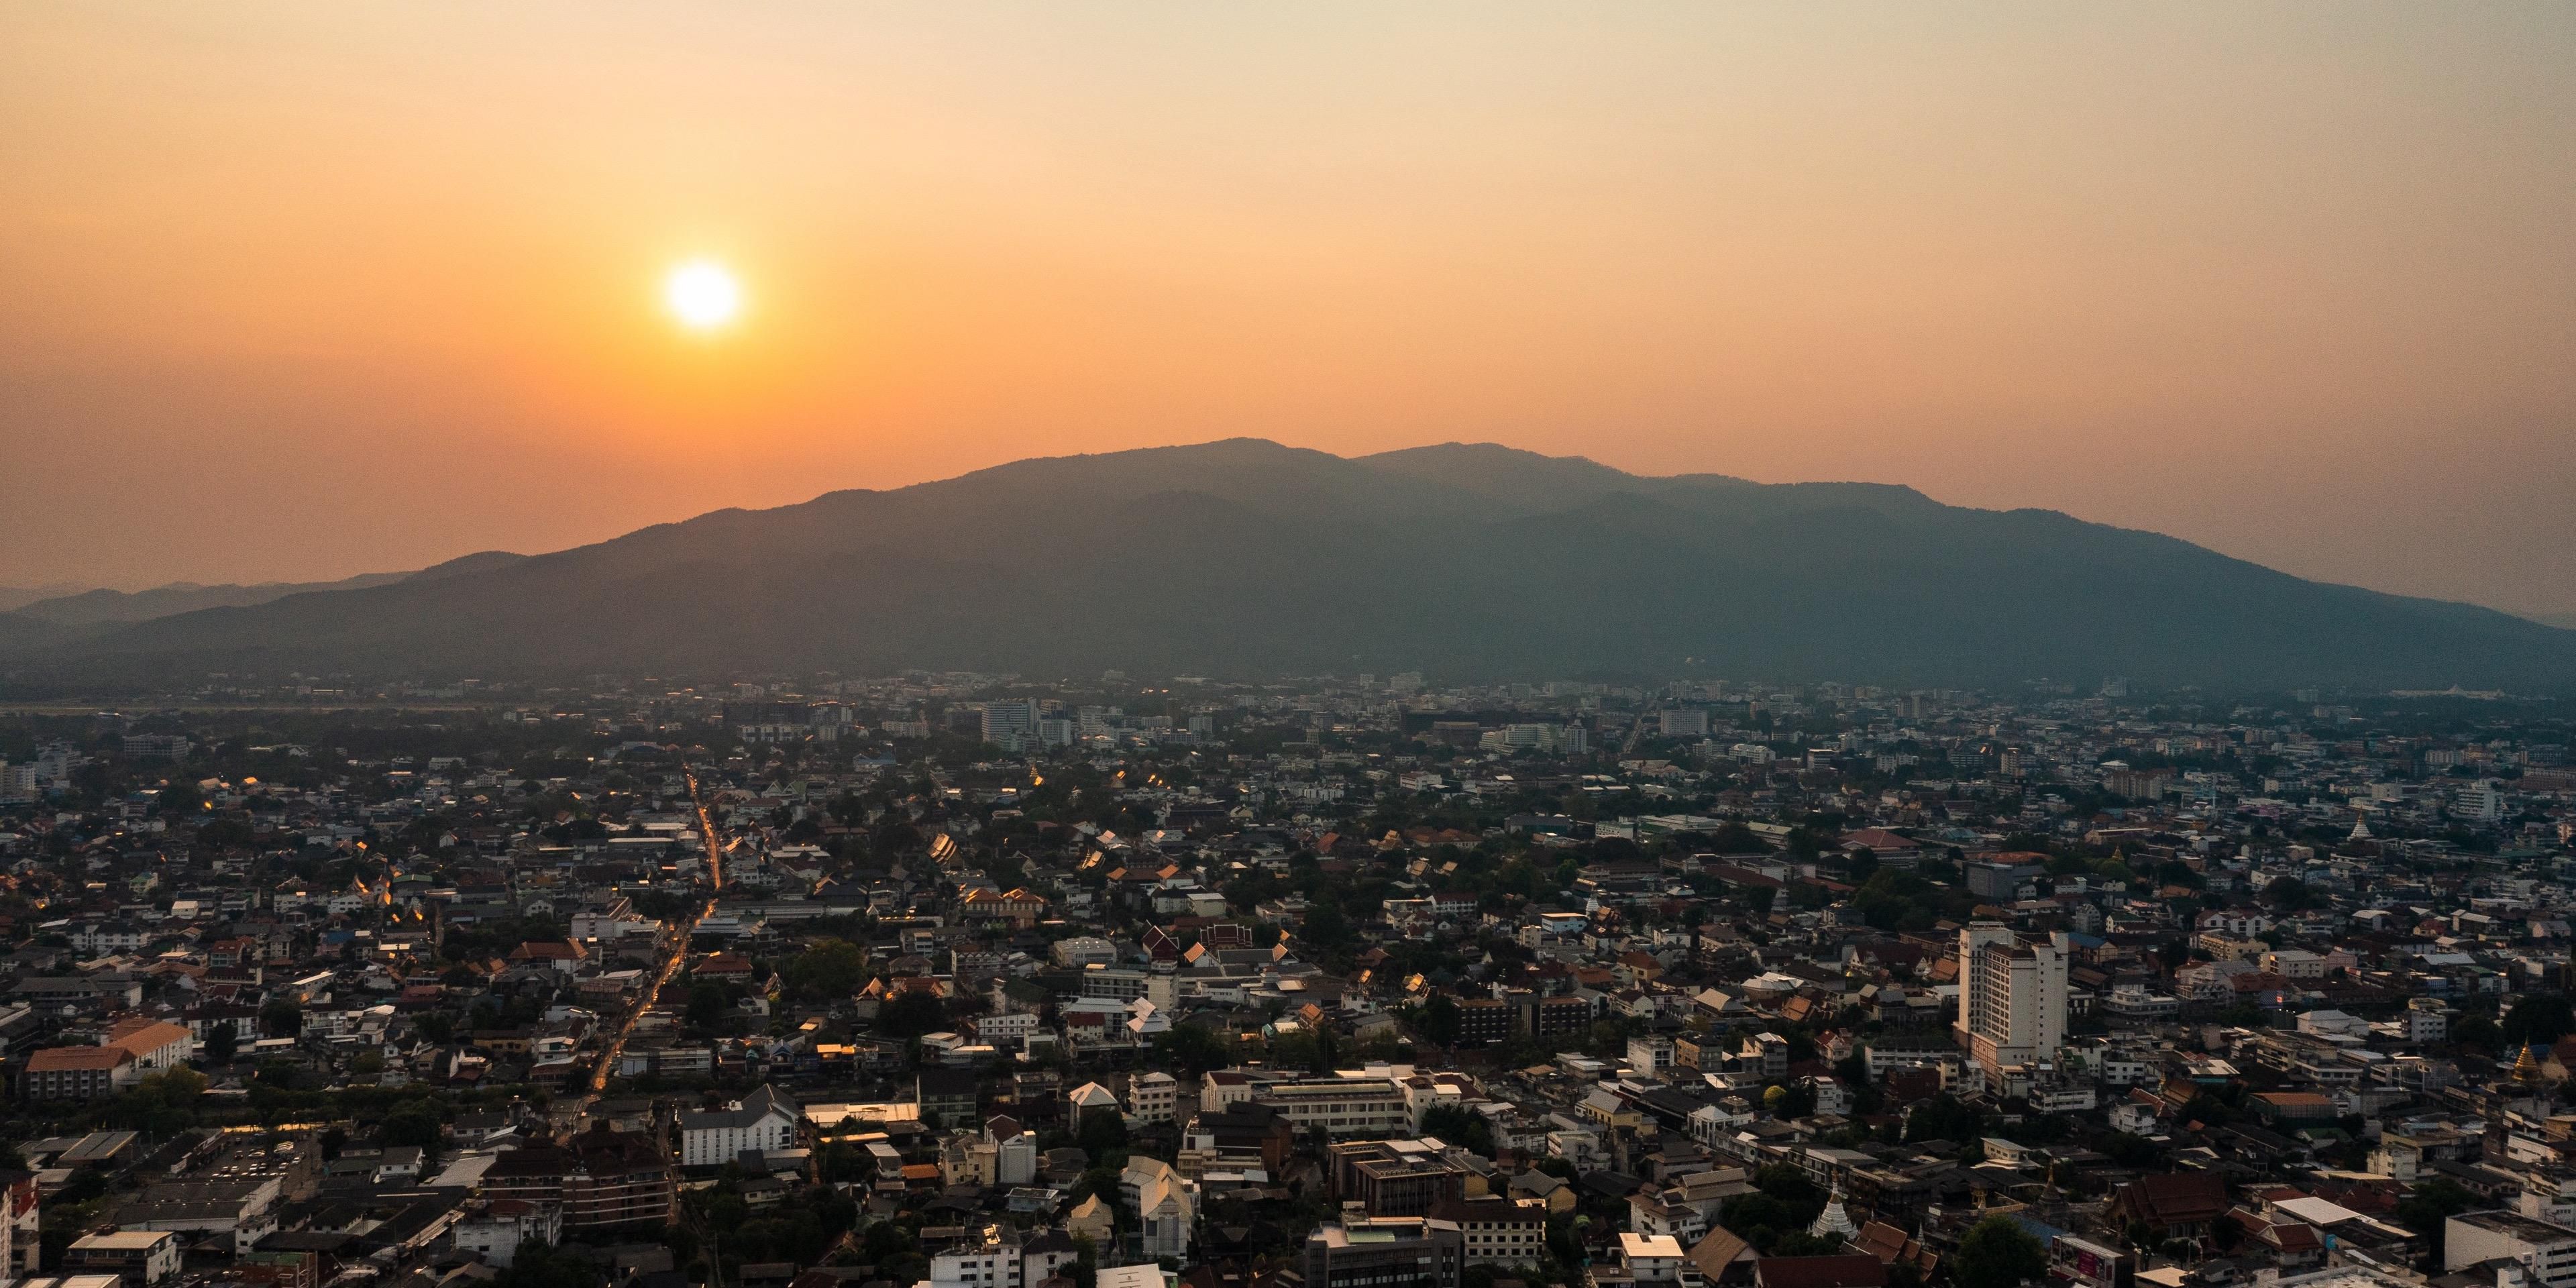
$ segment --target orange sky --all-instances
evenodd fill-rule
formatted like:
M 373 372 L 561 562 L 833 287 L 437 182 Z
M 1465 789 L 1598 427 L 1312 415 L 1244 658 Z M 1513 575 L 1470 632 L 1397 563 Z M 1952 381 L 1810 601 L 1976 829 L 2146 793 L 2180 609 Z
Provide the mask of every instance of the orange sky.
M 1023 456 L 1256 434 L 1348 454 L 1461 438 L 1587 455 L 1630 470 L 1902 481 L 1955 504 L 2044 507 L 2171 533 L 2307 575 L 2546 613 L 2576 602 L 2576 8 L 2565 5 L 1748 6 L 196 5 L 0 7 L 0 584 L 318 578 L 422 564 L 479 548 L 550 549 L 717 507 L 923 480 Z M 718 338 L 686 335 L 654 303 L 658 275 L 700 254 L 740 272 L 752 312 Z

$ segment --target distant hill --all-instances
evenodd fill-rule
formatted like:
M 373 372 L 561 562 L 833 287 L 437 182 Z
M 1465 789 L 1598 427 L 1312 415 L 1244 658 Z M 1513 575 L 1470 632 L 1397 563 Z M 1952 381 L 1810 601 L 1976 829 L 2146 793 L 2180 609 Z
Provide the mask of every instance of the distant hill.
M 16 609 L 17 615 L 67 626 L 138 622 L 211 607 L 252 606 L 297 593 L 360 588 L 394 583 L 407 574 L 367 574 L 329 583 L 280 583 L 205 585 L 181 582 L 136 592 L 95 589 L 31 602 Z
M 2309 582 L 2169 538 L 2032 510 L 1997 512 L 1944 506 L 1906 487 L 1871 484 L 1762 485 L 1720 476 L 1650 477 L 1488 445 L 1450 445 L 1347 459 L 1255 439 L 1021 462 L 907 489 L 837 492 L 771 511 L 724 510 L 571 550 L 361 588 L 309 592 L 127 624 L 75 644 L 0 643 L 17 675 L 133 677 L 202 671 L 342 670 L 409 675 L 963 668 L 1059 677 L 1118 667 L 1142 674 L 1277 675 L 1421 670 L 1441 678 L 1720 675 L 1938 685 L 2125 676 L 2149 685 L 2576 688 L 2576 633 L 2473 607 Z
M 417 571 L 365 574 L 333 582 L 230 584 L 213 585 L 179 582 L 136 592 L 93 589 L 29 600 L 8 611 L 25 618 L 71 627 L 139 622 L 207 608 L 256 606 L 297 594 L 357 589 L 393 584 L 412 579 L 441 577 L 486 570 L 525 557 L 498 551 L 477 553 Z
M 211 608 L 258 606 L 294 595 L 352 590 L 488 570 L 525 557 L 495 550 L 471 555 L 413 572 L 365 574 L 334 582 L 201 585 L 182 581 L 137 592 L 94 589 L 32 595 L 10 610 L 0 610 L 0 656 L 50 647 L 65 648 L 82 645 L 130 624 Z M 0 590 L 0 601 L 13 592 Z
M 0 613 L 7 613 L 30 603 L 80 592 L 86 588 L 76 583 L 53 583 L 44 586 L 28 587 L 0 587 Z

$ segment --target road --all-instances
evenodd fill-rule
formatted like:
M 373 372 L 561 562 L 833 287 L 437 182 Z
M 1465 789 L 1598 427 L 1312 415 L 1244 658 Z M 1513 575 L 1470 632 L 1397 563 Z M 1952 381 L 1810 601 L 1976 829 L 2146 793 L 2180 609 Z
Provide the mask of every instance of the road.
M 674 926 L 670 949 L 658 974 L 621 1022 L 617 1032 L 604 1049 L 584 1095 L 571 1107 L 570 1120 L 585 1118 L 616 1067 L 625 1046 L 641 1016 L 654 1008 L 660 991 L 680 972 L 696 927 L 715 908 L 715 898 L 711 898 L 682 926 Z M 719 896 L 723 885 L 721 861 L 722 844 L 709 809 L 700 797 L 698 780 L 692 768 L 683 768 L 690 792 L 692 809 L 697 816 L 711 884 Z

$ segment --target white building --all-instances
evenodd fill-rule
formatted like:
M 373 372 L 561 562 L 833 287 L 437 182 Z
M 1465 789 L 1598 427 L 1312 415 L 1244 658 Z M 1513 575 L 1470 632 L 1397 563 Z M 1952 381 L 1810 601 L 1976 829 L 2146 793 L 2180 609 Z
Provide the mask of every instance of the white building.
M 1131 1155 L 1120 1179 L 1121 1193 L 1139 1219 L 1138 1252 L 1149 1257 L 1187 1259 L 1195 1221 L 1198 1193 L 1196 1185 L 1159 1160 L 1144 1155 Z
M 682 1113 L 680 1120 L 683 1165 L 690 1167 L 718 1166 L 735 1161 L 744 1150 L 775 1152 L 793 1147 L 802 1115 L 796 1103 L 766 1084 L 723 1111 Z
M 1156 1263 L 1115 1267 L 1107 1267 L 1097 1270 L 1095 1288 L 1169 1288 L 1173 1278 Z
M 1659 1075 L 1671 1070 L 1674 1056 L 1674 1045 L 1669 1037 L 1649 1034 L 1630 1038 L 1627 1050 L 1627 1060 L 1630 1067 L 1640 1074 Z
M 1130 1081 L 1130 1097 L 1133 1118 L 1140 1124 L 1168 1123 L 1174 1120 L 1178 1083 L 1169 1073 L 1153 1071 L 1138 1076 Z
M 1410 1126 L 1411 1118 L 1397 1083 L 1389 1077 L 1338 1077 L 1286 1080 L 1257 1085 L 1250 1099 L 1277 1109 L 1299 1132 L 1319 1128 L 1331 1135 L 1385 1136 Z
M 176 1234 L 165 1231 L 116 1231 L 84 1235 L 70 1244 L 64 1256 L 63 1269 L 73 1273 L 113 1273 L 121 1275 L 129 1288 L 145 1288 L 175 1278 L 181 1269 L 182 1255 L 181 1241 Z
M 2519 1265 L 2528 1283 L 2543 1288 L 2568 1288 L 2576 1283 L 2576 1230 L 2501 1209 L 2456 1215 L 2446 1219 L 2443 1248 L 2445 1271 L 2455 1272 L 2492 1261 L 2507 1261 Z
M 488 1265 L 505 1268 L 512 1266 L 517 1250 L 525 1243 L 552 1247 L 561 1237 L 561 1207 L 512 1199 L 499 1199 L 470 1206 L 450 1230 L 455 1249 L 479 1253 Z
M 2408 1042 L 2419 1044 L 2444 1041 L 2447 1037 L 2447 1005 L 2442 999 L 2430 997 L 2416 997 L 2409 1000 L 2406 1021 Z
M 1996 922 L 1975 922 L 1960 932 L 1961 1012 L 1953 1026 L 1965 1037 L 1971 1058 L 1989 1073 L 2053 1057 L 2063 1044 L 2068 1007 L 2067 974 L 2070 939 L 2064 932 L 2052 933 L 2047 944 L 2024 944 L 2009 926 Z
M 1071 968 L 1080 968 L 1095 964 L 1106 966 L 1116 961 L 1116 947 L 1109 939 L 1093 936 L 1076 936 L 1058 941 L 1050 947 L 1050 956 L 1057 966 Z
M 1036 1138 L 1008 1116 L 997 1116 L 987 1120 L 984 1129 L 984 1137 L 994 1150 L 995 1183 L 1007 1186 L 1027 1185 L 1034 1181 L 1037 1169 Z
M 931 1277 L 916 1288 L 1030 1288 L 1075 1263 L 1078 1253 L 1070 1237 L 1061 1230 L 1045 1230 L 1024 1236 L 1007 1226 L 988 1227 L 984 1241 L 957 1245 L 931 1258 Z
M 1619 1261 L 1634 1281 L 1641 1283 L 1667 1283 L 1680 1281 L 1687 1257 L 1678 1240 L 1670 1235 L 1646 1235 L 1624 1231 L 1620 1236 Z

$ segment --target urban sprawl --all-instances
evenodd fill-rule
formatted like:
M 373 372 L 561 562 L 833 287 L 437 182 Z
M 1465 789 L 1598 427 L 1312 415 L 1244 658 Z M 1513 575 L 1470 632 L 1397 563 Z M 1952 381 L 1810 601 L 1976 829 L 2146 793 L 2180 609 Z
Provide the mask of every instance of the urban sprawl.
M 576 687 L 226 678 L 134 707 L 0 712 L 0 1071 L 9 1090 L 0 1261 L 27 1288 L 251 1284 L 290 1288 L 1928 1288 L 2395 1288 L 2576 1288 L 2576 1039 L 2568 1005 L 2576 708 L 2494 693 L 2153 693 L 2118 682 L 1991 693 L 1732 681 L 1448 687 L 1412 674 L 1253 684 L 1111 674 L 1078 684 L 969 673 L 708 683 L 601 677 Z

